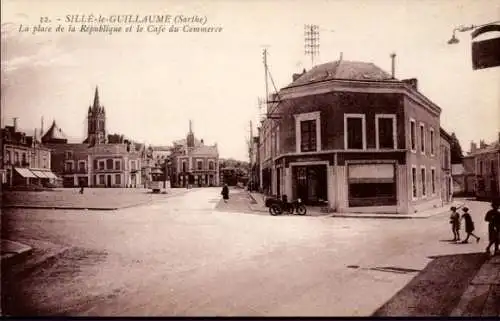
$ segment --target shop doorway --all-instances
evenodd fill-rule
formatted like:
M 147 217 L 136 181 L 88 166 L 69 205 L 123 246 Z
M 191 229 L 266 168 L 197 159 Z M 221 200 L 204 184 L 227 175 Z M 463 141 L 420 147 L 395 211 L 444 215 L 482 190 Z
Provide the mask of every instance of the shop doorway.
M 293 199 L 301 198 L 306 205 L 323 205 L 327 200 L 327 169 L 326 165 L 310 165 L 306 166 L 293 166 Z

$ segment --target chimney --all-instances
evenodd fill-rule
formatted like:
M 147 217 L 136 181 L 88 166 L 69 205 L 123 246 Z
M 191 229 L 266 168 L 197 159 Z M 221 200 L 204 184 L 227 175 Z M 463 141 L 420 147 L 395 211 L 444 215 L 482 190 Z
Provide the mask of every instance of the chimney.
M 487 147 L 487 145 L 484 140 L 480 140 L 480 149 L 482 149 L 486 147 Z
M 394 53 L 393 52 L 390 56 L 392 61 L 391 70 L 391 75 L 392 79 L 395 79 L 395 62 L 396 54 Z
M 470 145 L 470 151 L 471 153 L 475 153 L 477 149 L 477 145 L 476 143 L 472 141 Z
M 401 81 L 411 86 L 413 89 L 418 90 L 418 80 L 415 78 L 411 78 L 409 79 L 405 79 Z
M 14 116 L 13 121 L 14 132 L 17 132 L 18 129 L 17 124 L 17 119 L 19 118 L 15 117 Z
M 301 77 L 302 75 L 306 73 L 306 70 L 305 67 L 301 73 L 294 73 L 292 77 L 292 80 L 295 81 Z

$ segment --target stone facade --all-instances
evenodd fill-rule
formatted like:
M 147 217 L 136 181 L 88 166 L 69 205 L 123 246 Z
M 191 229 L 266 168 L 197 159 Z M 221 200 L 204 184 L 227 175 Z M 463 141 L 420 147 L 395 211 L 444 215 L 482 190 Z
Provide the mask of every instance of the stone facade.
M 123 139 L 116 143 L 107 143 L 106 132 L 106 122 L 105 109 L 100 103 L 98 90 L 96 87 L 93 105 L 88 108 L 88 129 L 87 138 L 81 143 L 69 143 L 62 130 L 54 122 L 47 132 L 43 135 L 42 140 L 52 151 L 52 159 L 51 166 L 52 170 L 63 178 L 63 186 L 68 187 L 86 186 L 91 187 L 141 187 L 143 178 L 142 172 L 145 156 L 144 145 L 135 143 L 129 140 Z
M 6 126 L 2 131 L 3 148 L 2 152 L 3 164 L 3 169 L 0 181 L 4 186 L 29 185 L 39 185 L 46 186 L 55 184 L 58 178 L 51 172 L 51 151 L 46 145 L 42 145 L 36 138 L 36 129 L 34 136 L 29 136 L 25 133 L 17 130 L 16 120 L 13 126 Z
M 172 187 L 185 187 L 190 186 L 199 187 L 220 186 L 219 171 L 219 158 L 217 144 L 211 145 L 205 145 L 203 139 L 197 140 L 194 135 L 190 121 L 189 131 L 185 140 L 175 141 L 172 150 L 171 158 L 172 160 L 171 183 Z

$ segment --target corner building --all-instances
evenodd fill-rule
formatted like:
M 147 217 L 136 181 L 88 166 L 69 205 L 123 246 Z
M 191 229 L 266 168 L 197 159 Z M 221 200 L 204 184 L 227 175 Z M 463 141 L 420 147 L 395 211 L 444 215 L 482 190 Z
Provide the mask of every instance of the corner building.
M 306 204 L 328 206 L 331 210 L 339 212 L 396 213 L 412 213 L 442 205 L 440 146 L 440 108 L 418 91 L 417 79 L 398 80 L 371 63 L 340 60 L 316 66 L 309 71 L 294 76 L 294 81 L 271 98 L 268 107 L 268 117 L 263 122 L 260 130 L 259 149 L 261 177 L 261 189 L 275 196 L 287 195 L 289 199 L 301 198 Z

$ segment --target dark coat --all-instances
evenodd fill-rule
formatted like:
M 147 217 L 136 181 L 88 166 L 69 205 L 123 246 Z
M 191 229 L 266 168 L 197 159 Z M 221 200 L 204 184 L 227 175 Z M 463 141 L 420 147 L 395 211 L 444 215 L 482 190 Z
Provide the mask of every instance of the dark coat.
M 227 186 L 224 186 L 222 189 L 221 194 L 225 200 L 229 199 L 229 190 Z
M 492 209 L 487 212 L 485 216 L 485 221 L 489 222 L 488 227 L 489 241 L 494 242 L 498 239 L 498 235 L 500 231 L 500 214 L 497 210 L 493 209 Z
M 466 233 L 472 233 L 475 229 L 474 223 L 472 219 L 470 214 L 468 213 L 464 213 L 462 216 L 462 217 L 465 222 L 465 229 Z

